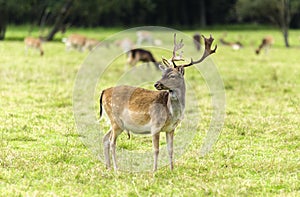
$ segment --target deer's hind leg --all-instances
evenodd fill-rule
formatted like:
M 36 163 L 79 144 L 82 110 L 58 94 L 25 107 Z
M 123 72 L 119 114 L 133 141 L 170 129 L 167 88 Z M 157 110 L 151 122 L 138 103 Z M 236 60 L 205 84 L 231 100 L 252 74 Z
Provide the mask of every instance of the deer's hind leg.
M 110 147 L 112 155 L 113 164 L 114 166 L 114 170 L 117 170 L 118 169 L 116 155 L 116 142 L 117 138 L 122 132 L 123 131 L 119 126 L 115 125 L 112 127 L 112 131 L 110 137 Z
M 109 130 L 105 135 L 103 138 L 103 144 L 104 156 L 105 160 L 106 168 L 109 169 L 111 164 L 109 163 L 111 163 L 110 160 L 110 138 L 112 130 Z

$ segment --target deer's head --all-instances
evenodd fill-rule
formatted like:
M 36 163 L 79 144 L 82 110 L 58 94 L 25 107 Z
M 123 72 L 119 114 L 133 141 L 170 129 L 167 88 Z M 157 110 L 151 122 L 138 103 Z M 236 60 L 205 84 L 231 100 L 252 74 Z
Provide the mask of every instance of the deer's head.
M 159 66 L 162 71 L 163 74 L 161 79 L 154 84 L 155 88 L 158 90 L 171 90 L 182 87 L 183 84 L 184 86 L 184 68 L 182 67 L 165 67 L 161 65 Z
M 210 36 L 210 38 L 206 38 L 203 36 L 205 43 L 205 50 L 202 56 L 199 60 L 195 61 L 191 60 L 189 64 L 177 65 L 176 66 L 175 61 L 184 61 L 183 54 L 182 50 L 179 54 L 175 53 L 184 46 L 182 38 L 178 44 L 176 41 L 176 32 L 174 35 L 174 44 L 173 55 L 171 59 L 169 60 L 162 58 L 162 61 L 164 65 L 159 65 L 159 66 L 163 73 L 162 78 L 154 84 L 155 88 L 158 90 L 172 90 L 180 88 L 184 86 L 184 71 L 185 67 L 188 67 L 201 62 L 207 57 L 215 52 L 217 48 L 217 44 L 213 50 L 211 48 L 214 39 Z

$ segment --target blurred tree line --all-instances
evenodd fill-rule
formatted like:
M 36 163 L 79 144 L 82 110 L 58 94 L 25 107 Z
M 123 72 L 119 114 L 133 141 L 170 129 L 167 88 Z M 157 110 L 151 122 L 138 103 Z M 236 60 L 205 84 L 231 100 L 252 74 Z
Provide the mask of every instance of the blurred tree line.
M 52 31 L 46 36 L 47 40 L 51 40 L 56 32 L 61 30 L 63 31 L 70 26 L 92 27 L 99 26 L 120 26 L 127 27 L 141 25 L 182 26 L 189 28 L 199 28 L 211 25 L 241 23 L 245 22 L 270 23 L 274 24 L 278 23 L 279 27 L 284 25 L 288 27 L 300 28 L 300 13 L 299 4 L 300 0 L 202 0 L 136 0 L 42 0 L 0 0 L 0 38 L 4 39 L 6 24 L 30 24 L 33 26 L 46 27 L 53 27 Z
M 145 25 L 174 25 L 190 27 L 202 25 L 222 24 L 231 21 L 231 12 L 237 0 L 229 0 L 225 2 L 224 0 L 175 0 L 171 1 L 165 0 L 72 0 L 72 6 L 69 11 L 68 18 L 68 22 L 74 26 L 92 27 L 95 26 L 122 26 Z M 3 11 L 5 9 L 8 15 L 7 22 L 11 24 L 37 23 L 35 24 L 45 23 L 50 26 L 54 21 L 60 9 L 68 0 L 18 0 L 0 0 L 0 5 Z M 2 18 L 3 12 L 0 13 Z

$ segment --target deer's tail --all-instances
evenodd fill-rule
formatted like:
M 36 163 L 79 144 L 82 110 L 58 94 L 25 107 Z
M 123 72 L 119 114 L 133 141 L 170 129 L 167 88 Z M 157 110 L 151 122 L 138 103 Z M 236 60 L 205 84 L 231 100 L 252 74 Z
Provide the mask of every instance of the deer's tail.
M 104 91 L 104 89 L 101 93 L 101 95 L 99 101 L 100 106 L 99 109 L 99 113 L 101 119 L 102 116 L 102 102 Z

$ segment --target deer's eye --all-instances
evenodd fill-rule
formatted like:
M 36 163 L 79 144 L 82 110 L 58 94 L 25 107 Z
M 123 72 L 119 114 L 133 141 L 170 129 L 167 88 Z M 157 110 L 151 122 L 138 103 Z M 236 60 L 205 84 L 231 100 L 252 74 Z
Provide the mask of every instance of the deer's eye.
M 175 78 L 177 76 L 173 75 L 169 75 L 169 78 Z

